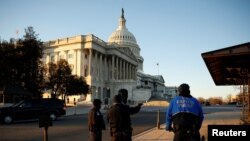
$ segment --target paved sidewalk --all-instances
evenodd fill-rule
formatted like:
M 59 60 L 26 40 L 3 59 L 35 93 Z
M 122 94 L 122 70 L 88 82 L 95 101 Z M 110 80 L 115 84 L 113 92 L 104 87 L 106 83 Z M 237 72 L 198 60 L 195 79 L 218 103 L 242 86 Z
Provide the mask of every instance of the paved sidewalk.
M 242 112 L 240 111 L 236 111 L 232 110 L 234 111 L 222 112 L 218 112 L 205 114 L 204 116 L 204 120 L 202 126 L 200 130 L 201 136 L 205 136 L 205 141 L 207 141 L 207 129 L 208 125 L 239 125 L 240 123 L 240 117 Z M 174 134 L 173 132 L 169 132 L 165 130 L 165 124 L 162 124 L 158 130 L 156 127 L 141 133 L 137 135 L 133 136 L 133 141 L 172 141 L 173 139 Z M 92 106 L 91 104 L 79 104 L 79 105 L 72 107 L 68 107 L 66 113 L 66 115 L 73 115 L 86 114 Z M 156 111 L 160 110 L 161 111 L 165 111 L 165 106 L 164 108 L 158 107 L 152 107 L 148 106 L 150 107 L 142 107 L 141 111 L 148 112 Z M 104 106 L 102 107 L 103 113 L 105 113 Z
M 240 118 L 241 112 L 236 112 L 232 111 L 234 112 L 221 112 L 217 113 L 205 114 L 204 123 L 203 121 L 202 127 L 200 130 L 201 136 L 205 136 L 205 141 L 207 141 L 207 129 L 208 125 L 239 125 L 240 123 Z M 133 141 L 172 141 L 173 139 L 174 134 L 173 132 L 169 132 L 165 130 L 165 124 L 160 125 L 160 129 L 154 128 L 137 135 L 133 136 Z

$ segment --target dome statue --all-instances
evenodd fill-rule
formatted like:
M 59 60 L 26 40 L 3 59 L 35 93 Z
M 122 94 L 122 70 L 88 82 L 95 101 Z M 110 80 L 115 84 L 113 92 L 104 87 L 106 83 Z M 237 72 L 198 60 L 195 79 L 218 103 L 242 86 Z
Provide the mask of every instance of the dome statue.
M 110 35 L 108 39 L 108 43 L 113 44 L 111 43 L 115 43 L 117 44 L 121 47 L 128 47 L 133 53 L 137 58 L 139 62 L 139 66 L 138 69 L 141 70 L 142 70 L 143 60 L 144 60 L 142 56 L 140 56 L 140 49 L 136 41 L 136 39 L 134 35 L 126 28 L 126 20 L 124 15 L 124 11 L 122 7 L 122 14 L 120 18 L 119 19 L 119 24 L 117 29 Z
M 133 34 L 129 31 L 128 30 L 126 27 L 126 20 L 124 16 L 124 11 L 122 7 L 122 14 L 119 20 L 119 25 L 117 29 L 111 34 L 108 40 L 109 43 L 116 43 L 123 46 L 134 46 L 139 48 L 135 38 Z

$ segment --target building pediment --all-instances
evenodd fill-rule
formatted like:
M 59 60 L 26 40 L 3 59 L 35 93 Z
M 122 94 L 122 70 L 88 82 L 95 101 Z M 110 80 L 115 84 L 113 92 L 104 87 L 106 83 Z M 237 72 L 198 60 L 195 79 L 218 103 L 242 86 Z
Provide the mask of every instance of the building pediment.
M 164 79 L 162 75 L 156 75 L 155 77 L 159 80 L 164 83 L 165 82 Z
M 107 49 L 107 53 L 110 54 L 115 54 L 115 52 L 119 52 L 121 55 L 122 56 L 127 56 L 125 57 L 129 58 L 134 61 L 137 62 L 137 58 L 136 57 L 131 50 L 127 47 L 121 47 L 117 44 L 113 43 L 112 44 L 108 44 Z
M 133 52 L 127 47 L 119 47 L 118 50 L 119 50 L 132 58 L 136 60 L 137 59 Z

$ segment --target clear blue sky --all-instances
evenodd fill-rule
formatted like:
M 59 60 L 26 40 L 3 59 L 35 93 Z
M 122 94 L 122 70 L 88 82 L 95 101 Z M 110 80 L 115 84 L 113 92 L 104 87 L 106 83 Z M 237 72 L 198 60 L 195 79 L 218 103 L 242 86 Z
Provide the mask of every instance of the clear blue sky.
M 250 41 L 250 0 L 147 0 L 69 0 L 0 0 L 0 35 L 2 40 L 6 40 L 17 37 L 16 30 L 19 30 L 18 37 L 22 37 L 24 33 L 24 29 L 32 25 L 42 41 L 51 40 L 78 35 L 93 34 L 105 41 L 118 26 L 118 20 L 121 15 L 121 8 L 124 8 L 127 28 L 134 34 L 141 49 L 141 54 L 144 59 L 144 72 L 148 74 L 155 75 L 161 74 L 164 77 L 166 86 L 177 86 L 184 82 L 188 83 L 191 87 L 191 92 L 193 96 L 207 98 L 215 96 L 220 96 L 225 98 L 230 94 L 235 94 L 240 91 L 231 86 L 215 86 L 215 85 L 201 56 L 201 53 L 240 44 L 245 43 Z M 159 63 L 159 67 L 157 67 L 156 63 Z

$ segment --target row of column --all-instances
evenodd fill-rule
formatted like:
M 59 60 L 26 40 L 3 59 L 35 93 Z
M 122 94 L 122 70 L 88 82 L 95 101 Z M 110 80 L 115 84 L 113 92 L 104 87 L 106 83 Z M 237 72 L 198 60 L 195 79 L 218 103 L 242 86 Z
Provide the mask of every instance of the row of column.
M 59 53 L 61 52 L 54 52 L 56 53 L 51 54 L 53 53 L 47 53 L 46 56 L 46 64 L 50 62 L 52 62 L 57 63 L 55 62 L 59 61 L 60 57 L 59 59 Z M 68 51 L 64 51 L 65 56 L 66 57 L 62 59 L 68 60 Z M 52 58 L 53 56 L 53 60 Z
M 72 52 L 73 57 L 71 62 L 69 62 L 69 60 L 68 56 L 69 50 L 59 52 L 56 52 L 52 54 L 46 54 L 46 64 L 50 62 L 54 62 L 55 63 L 59 61 L 60 59 L 64 59 L 68 61 L 69 65 L 72 63 L 73 63 L 73 67 L 74 65 L 72 72 L 74 74 L 80 75 L 81 71 L 81 59 L 80 61 L 82 54 L 82 53 L 80 49 L 77 49 L 73 50 L 73 54 Z M 59 54 L 62 52 L 64 53 L 62 54 L 66 56 L 62 58 L 59 58 Z
M 89 65 L 90 63 L 88 70 L 88 75 L 95 77 L 95 75 L 97 79 L 106 80 L 112 79 L 113 80 L 119 80 L 132 79 L 136 79 L 136 66 L 121 58 L 117 56 L 113 55 L 105 55 L 98 52 L 97 51 L 93 52 L 94 51 L 90 49 L 89 52 Z
M 136 79 L 136 74 L 137 70 L 135 65 L 117 56 L 113 55 L 105 55 L 91 49 L 88 50 L 88 70 L 87 74 L 98 80 L 108 80 L 110 79 L 115 80 Z M 81 72 L 82 67 L 84 67 L 84 62 L 87 61 L 82 58 L 82 55 L 87 52 L 83 52 L 82 50 L 78 49 L 73 51 L 73 55 L 74 55 L 70 63 L 73 63 L 74 69 L 73 67 L 72 73 L 75 74 L 80 75 L 80 74 L 80 73 L 84 73 L 85 69 L 84 68 Z M 46 57 L 46 63 L 51 62 L 55 62 L 59 61 L 59 53 L 61 52 L 57 52 L 52 55 L 47 53 Z M 68 61 L 68 55 L 69 51 L 67 50 L 68 51 L 63 51 L 65 56 L 66 57 L 62 58 Z M 81 74 L 82 76 L 84 76 L 85 75 Z

